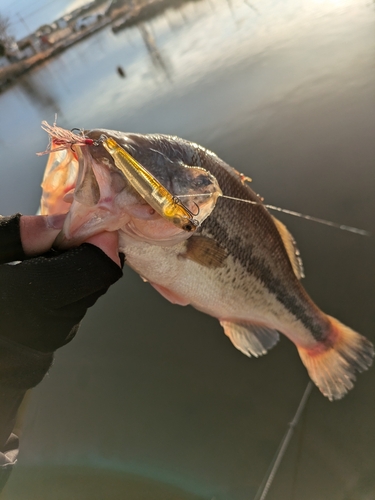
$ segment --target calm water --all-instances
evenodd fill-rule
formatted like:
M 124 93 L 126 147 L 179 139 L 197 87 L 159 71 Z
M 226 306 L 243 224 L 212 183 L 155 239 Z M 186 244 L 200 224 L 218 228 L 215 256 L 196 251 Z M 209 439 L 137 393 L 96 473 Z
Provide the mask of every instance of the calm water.
M 36 212 L 45 160 L 34 153 L 45 149 L 47 139 L 39 124 L 44 119 L 52 122 L 57 111 L 59 125 L 66 127 L 102 127 L 142 133 L 159 132 L 182 136 L 212 149 L 239 170 L 253 178 L 254 189 L 265 197 L 266 202 L 375 232 L 374 169 L 375 147 L 375 5 L 369 1 L 332 0 L 280 1 L 205 0 L 172 10 L 144 25 L 114 34 L 108 29 L 79 44 L 25 77 L 19 84 L 0 96 L 0 214 Z M 34 390 L 26 413 L 20 462 L 4 496 L 6 500 L 86 498 L 247 500 L 253 498 L 308 381 L 294 346 L 285 339 L 263 359 L 250 360 L 233 348 L 215 320 L 188 308 L 172 306 L 127 268 L 124 278 L 89 312 L 75 341 L 57 353 L 52 373 Z M 268 496 L 269 500 L 375 500 L 375 369 L 359 377 L 355 390 L 340 402 L 330 403 L 314 389 L 301 427 L 295 437 Z M 306 270 L 305 287 L 322 309 L 375 341 L 375 237 L 366 238 L 283 216 L 299 244 Z M 115 69 L 121 65 L 127 76 L 121 79 Z M 154 40 L 148 51 L 143 37 Z

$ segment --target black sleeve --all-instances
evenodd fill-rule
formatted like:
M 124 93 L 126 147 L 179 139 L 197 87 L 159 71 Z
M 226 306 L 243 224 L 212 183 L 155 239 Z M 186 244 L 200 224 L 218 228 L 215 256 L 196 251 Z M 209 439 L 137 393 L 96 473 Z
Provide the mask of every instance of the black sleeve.
M 15 215 L 7 217 L 0 216 L 0 264 L 1 264 L 13 261 L 23 260 L 25 256 L 22 246 L 20 236 L 20 229 L 19 227 L 21 214 L 15 214 Z
M 50 252 L 46 255 L 26 260 L 20 239 L 19 226 L 20 215 L 0 219 L 0 424 L 0 492 L 16 459 L 18 451 L 18 438 L 12 433 L 18 409 L 27 390 L 38 384 L 43 378 L 52 364 L 54 351 L 72 340 L 85 313 L 108 288 L 122 276 L 122 270 L 101 250 L 92 244 L 85 244 L 62 253 Z M 7 264 L 3 262 L 24 260 L 17 264 Z
M 53 357 L 52 353 L 42 353 L 13 342 L 0 336 L 0 451 L 0 493 L 4 486 L 17 459 L 18 453 L 18 437 L 12 433 L 16 418 L 18 409 L 22 401 L 27 390 L 40 382 L 48 370 L 52 363 Z
M 4 486 L 17 459 L 18 451 L 18 438 L 12 432 L 18 408 L 21 403 L 27 389 L 15 388 L 9 384 L 10 371 L 8 371 L 6 366 L 15 355 L 14 350 L 19 348 L 11 344 L 1 337 L 1 330 L 0 333 L 0 493 Z M 0 264 L 14 260 L 21 260 L 25 258 L 20 238 L 19 223 L 20 213 L 9 217 L 4 217 L 0 216 Z M 50 355 L 48 366 L 52 363 L 52 356 Z

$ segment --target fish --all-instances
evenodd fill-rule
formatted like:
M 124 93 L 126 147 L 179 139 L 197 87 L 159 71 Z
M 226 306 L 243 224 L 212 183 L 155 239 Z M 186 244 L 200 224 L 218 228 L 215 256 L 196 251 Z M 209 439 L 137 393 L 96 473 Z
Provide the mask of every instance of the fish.
M 78 244 L 96 232 L 107 230 L 119 230 L 119 251 L 124 252 L 127 264 L 172 304 L 189 305 L 218 319 L 225 333 L 235 347 L 248 357 L 260 357 L 277 344 L 281 333 L 293 342 L 310 377 L 322 394 L 332 401 L 342 398 L 353 386 L 357 373 L 367 370 L 373 362 L 374 345 L 365 337 L 324 312 L 313 301 L 300 282 L 304 275 L 301 258 L 294 239 L 284 224 L 270 214 L 260 197 L 248 185 L 244 176 L 212 152 L 199 145 L 177 137 L 157 134 L 145 135 L 98 129 L 82 132 L 88 143 L 67 144 L 67 150 L 50 153 L 42 186 L 41 214 L 68 212 L 62 232 L 56 243 L 64 248 Z M 185 231 L 160 215 L 140 196 L 117 167 L 112 157 L 99 141 L 102 134 L 112 139 L 150 172 L 168 191 L 186 202 L 190 210 L 194 210 L 194 202 L 199 208 L 199 224 L 193 232 Z

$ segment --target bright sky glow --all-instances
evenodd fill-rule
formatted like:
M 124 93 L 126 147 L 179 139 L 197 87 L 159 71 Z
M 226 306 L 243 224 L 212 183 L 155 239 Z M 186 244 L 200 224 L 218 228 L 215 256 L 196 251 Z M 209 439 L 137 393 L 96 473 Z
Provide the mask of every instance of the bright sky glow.
M 41 25 L 52 22 L 64 14 L 90 2 L 90 0 L 34 0 L 31 4 L 30 0 L 1 0 L 0 5 L 0 15 L 10 18 L 10 30 L 12 35 L 19 39 L 34 31 Z M 354 4 L 353 0 L 309 0 L 305 2 L 297 2 L 301 8 L 307 9 L 317 7 L 322 10 L 329 9 L 333 7 L 341 7 L 347 4 Z M 254 0 L 252 3 L 260 9 L 262 9 L 262 0 Z M 286 4 L 294 2 L 287 2 Z

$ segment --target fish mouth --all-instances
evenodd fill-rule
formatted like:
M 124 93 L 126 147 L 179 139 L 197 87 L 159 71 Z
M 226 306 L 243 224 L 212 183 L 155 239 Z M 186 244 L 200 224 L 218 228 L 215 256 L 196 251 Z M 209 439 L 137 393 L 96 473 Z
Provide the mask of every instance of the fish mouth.
M 105 231 L 118 231 L 138 240 L 162 246 L 173 245 L 190 236 L 195 232 L 177 226 L 159 214 L 142 198 L 115 164 L 112 158 L 98 140 L 103 133 L 108 137 L 113 137 L 123 148 L 146 164 L 146 168 L 167 187 L 174 196 L 191 212 L 195 214 L 194 220 L 198 226 L 210 215 L 221 192 L 216 179 L 207 171 L 200 167 L 187 166 L 169 159 L 166 155 L 158 152 L 147 143 L 147 136 L 138 136 L 131 134 L 123 134 L 105 130 L 95 130 L 84 134 L 93 140 L 94 145 L 75 145 L 64 150 L 53 151 L 54 143 L 52 136 L 51 149 L 42 185 L 41 213 L 45 215 L 64 212 L 68 212 L 63 228 L 55 240 L 54 247 L 64 249 L 81 244 L 92 236 Z
M 124 227 L 131 221 L 133 209 L 139 205 L 137 194 L 129 190 L 123 178 L 119 176 L 110 160 L 104 156 L 96 158 L 87 147 L 76 147 L 75 152 L 76 161 L 78 164 L 77 177 L 69 212 L 62 228 L 54 243 L 55 248 L 64 249 L 81 244 L 90 237 L 105 231 L 117 231 Z M 137 216 L 142 217 L 140 208 Z

